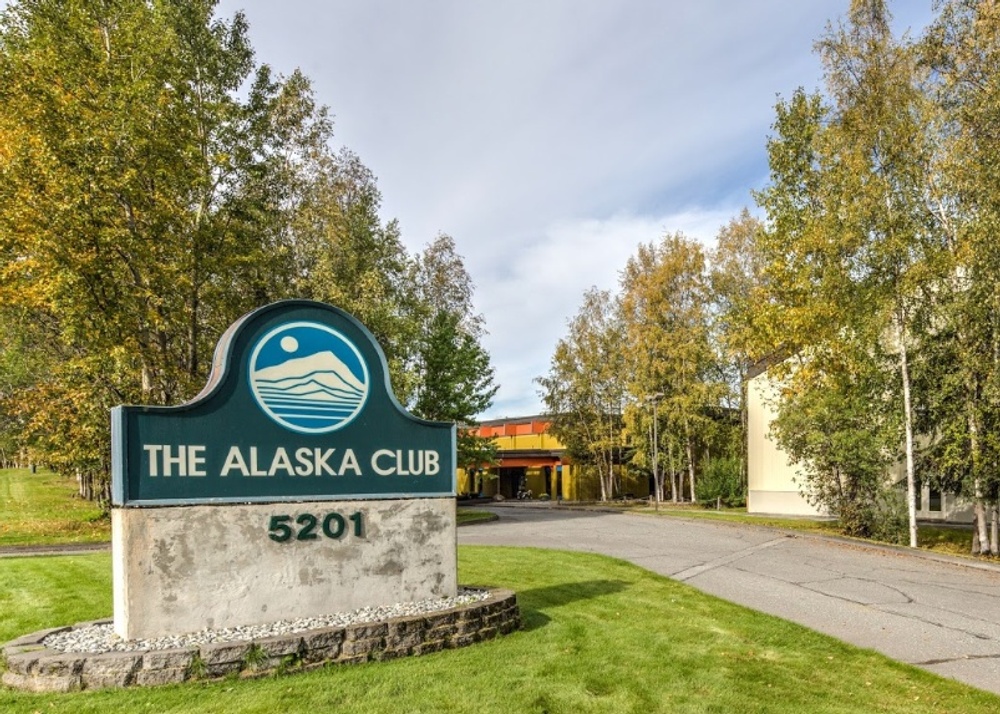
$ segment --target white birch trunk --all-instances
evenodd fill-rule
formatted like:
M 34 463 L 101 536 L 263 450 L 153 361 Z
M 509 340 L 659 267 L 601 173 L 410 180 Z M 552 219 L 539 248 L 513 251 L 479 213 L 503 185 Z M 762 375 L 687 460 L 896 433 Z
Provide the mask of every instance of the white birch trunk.
M 909 546 L 916 549 L 918 543 L 918 535 L 916 515 L 915 469 L 914 462 L 914 443 L 908 358 L 905 331 L 905 324 L 901 314 L 900 319 L 900 367 L 903 389 L 905 438 L 905 448 L 909 537 Z
M 687 437 L 687 449 L 689 483 L 692 503 L 697 503 L 697 498 L 695 492 L 695 465 L 693 455 L 693 447 L 691 438 Z
M 988 521 L 986 509 L 983 500 L 980 481 L 977 477 L 975 484 L 975 503 L 974 507 L 975 523 L 974 528 L 979 541 L 979 552 L 985 555 L 992 554 L 990 541 Z
M 992 553 L 996 554 L 1000 553 L 1000 506 L 995 502 L 991 505 L 990 512 L 990 548 Z
M 669 463 L 671 483 L 671 501 L 676 504 L 678 501 L 677 474 L 674 457 L 674 445 L 672 441 L 670 442 L 669 457 Z
M 974 520 L 973 553 L 991 554 L 986 512 L 981 480 L 978 474 L 981 460 L 978 426 L 975 416 L 970 407 L 969 420 L 970 448 L 972 456 L 973 471 L 974 507 Z

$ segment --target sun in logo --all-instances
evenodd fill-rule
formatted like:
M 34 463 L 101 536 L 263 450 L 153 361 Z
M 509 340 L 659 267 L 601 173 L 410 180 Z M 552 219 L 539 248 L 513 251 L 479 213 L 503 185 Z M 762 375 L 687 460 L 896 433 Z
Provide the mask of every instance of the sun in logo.
M 369 392 L 369 374 L 364 360 L 355 345 L 339 332 L 317 322 L 292 322 L 272 329 L 257 342 L 251 354 L 248 373 L 251 390 L 259 406 L 271 419 L 292 431 L 317 434 L 331 432 L 346 426 L 361 412 Z

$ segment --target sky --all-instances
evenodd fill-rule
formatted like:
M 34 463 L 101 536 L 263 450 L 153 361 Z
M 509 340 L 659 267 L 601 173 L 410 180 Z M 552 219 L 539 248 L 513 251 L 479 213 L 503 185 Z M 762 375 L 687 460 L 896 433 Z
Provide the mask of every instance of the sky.
M 406 249 L 415 254 L 442 232 L 452 236 L 475 284 L 475 302 L 489 332 L 482 342 L 491 355 L 499 390 L 484 419 L 533 415 L 545 411 L 534 380 L 547 373 L 554 348 L 589 288 L 616 289 L 620 271 L 639 245 L 679 231 L 712 249 L 718 231 L 745 206 L 753 210 L 752 191 L 767 185 L 766 148 L 777 102 L 801 86 L 810 91 L 822 88 L 822 66 L 812 47 L 829 23 L 842 19 L 850 0 L 312 0 L 220 0 L 217 15 L 226 19 L 243 10 L 258 60 L 286 75 L 298 67 L 312 80 L 317 97 L 333 114 L 336 147 L 347 146 L 377 175 L 384 220 L 398 219 Z M 896 31 L 918 33 L 932 18 L 931 0 L 890 1 Z

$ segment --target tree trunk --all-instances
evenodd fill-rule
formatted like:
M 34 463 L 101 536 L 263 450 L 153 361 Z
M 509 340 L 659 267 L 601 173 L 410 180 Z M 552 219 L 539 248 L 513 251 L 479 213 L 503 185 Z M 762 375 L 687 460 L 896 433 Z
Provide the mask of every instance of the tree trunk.
M 688 482 L 691 487 L 691 503 L 698 503 L 698 498 L 695 494 L 694 489 L 694 455 L 690 443 L 688 445 Z
M 187 368 L 188 376 L 192 378 L 197 377 L 200 368 L 198 347 L 199 335 L 199 320 L 200 302 L 196 291 L 192 296 L 190 307 L 189 323 L 188 328 L 188 341 Z M 194 276 L 194 280 L 197 280 L 197 276 Z
M 978 425 L 974 414 L 971 410 L 968 416 L 969 424 L 970 448 L 972 463 L 974 498 L 974 540 L 978 540 L 978 547 L 974 546 L 974 553 L 991 554 L 987 520 L 981 480 L 979 474 L 979 467 L 981 463 L 981 458 Z
M 991 549 L 987 511 L 983 501 L 977 481 L 976 491 L 977 493 L 974 509 L 975 517 L 975 528 L 976 534 L 979 540 L 979 553 L 986 555 L 990 555 L 994 552 Z
M 615 478 L 613 466 L 614 441 L 614 426 L 613 421 L 609 419 L 607 423 L 606 431 L 607 447 L 603 450 L 602 457 L 605 461 L 605 465 L 607 469 L 607 480 L 605 492 L 606 494 L 603 498 L 604 501 L 612 500 L 614 494 Z
M 652 435 L 653 453 L 653 470 L 656 508 L 658 509 L 660 504 L 663 499 L 663 478 L 659 468 L 658 439 L 658 423 L 656 406 L 654 402 L 654 418 L 651 431 Z
M 147 362 L 144 359 L 141 366 L 141 391 L 144 403 L 148 403 L 152 400 L 150 396 L 153 389 L 153 382 L 152 371 Z
M 914 453 L 914 444 L 908 359 L 905 314 L 901 308 L 899 317 L 900 323 L 900 368 L 903 391 L 905 436 L 906 479 L 907 483 L 907 505 L 909 533 L 909 544 L 911 548 L 916 548 L 918 544 L 918 534 L 916 516 L 916 495 Z
M 979 553 L 985 555 L 991 555 L 986 509 L 981 499 L 977 497 L 974 507 L 974 540 L 978 540 L 978 547 L 974 546 L 974 553 Z
M 669 457 L 669 466 L 671 481 L 671 501 L 676 504 L 678 501 L 677 474 L 674 457 L 674 445 L 672 441 L 670 442 Z
M 697 499 L 695 489 L 695 464 L 693 452 L 693 445 L 691 436 L 689 434 L 686 438 L 686 449 L 688 464 L 688 471 L 691 501 L 693 503 L 697 503 Z
M 76 475 L 78 485 L 78 489 L 80 497 L 88 501 L 93 501 L 95 496 L 94 487 L 94 482 L 93 475 L 89 472 L 82 471 L 77 468 Z
M 1000 554 L 1000 521 L 1000 505 L 996 500 L 991 504 L 990 513 L 991 518 L 990 529 L 990 546 L 991 552 L 995 555 Z

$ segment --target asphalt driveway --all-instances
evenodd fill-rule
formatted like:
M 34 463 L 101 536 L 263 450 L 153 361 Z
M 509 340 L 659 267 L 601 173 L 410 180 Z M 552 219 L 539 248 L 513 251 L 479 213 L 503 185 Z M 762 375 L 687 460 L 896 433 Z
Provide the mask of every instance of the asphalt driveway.
M 948 677 L 1000 694 L 1000 568 L 971 566 L 954 560 L 751 526 L 690 519 L 571 510 L 559 507 L 514 504 L 492 507 L 501 520 L 458 529 L 460 544 L 528 546 L 600 553 L 620 558 L 727 600 L 771 614 Z

